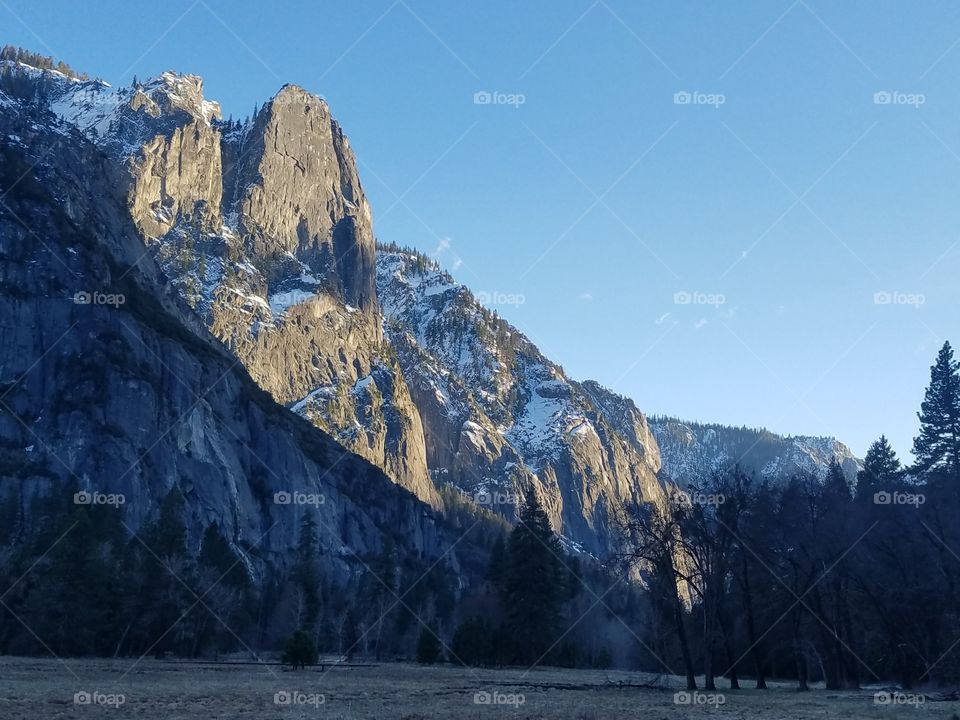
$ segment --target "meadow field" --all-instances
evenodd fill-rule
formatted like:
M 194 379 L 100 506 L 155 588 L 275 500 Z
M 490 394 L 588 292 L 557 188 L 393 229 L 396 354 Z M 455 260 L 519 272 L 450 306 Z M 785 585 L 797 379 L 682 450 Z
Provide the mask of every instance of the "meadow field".
M 286 718 L 329 718 L 333 720 L 433 720 L 498 718 L 570 720 L 725 718 L 743 720 L 885 719 L 958 718 L 960 704 L 911 695 L 887 696 L 885 704 L 876 702 L 875 689 L 836 693 L 819 688 L 800 694 L 788 683 L 774 683 L 768 691 L 720 689 L 717 693 L 682 694 L 679 679 L 618 671 L 538 669 L 529 672 L 519 669 L 491 670 L 392 663 L 362 667 L 313 668 L 295 672 L 273 665 L 187 663 L 152 660 L 69 660 L 0 658 L 0 717 L 4 720 L 46 720 L 100 718 L 137 718 L 143 720 L 282 720 Z

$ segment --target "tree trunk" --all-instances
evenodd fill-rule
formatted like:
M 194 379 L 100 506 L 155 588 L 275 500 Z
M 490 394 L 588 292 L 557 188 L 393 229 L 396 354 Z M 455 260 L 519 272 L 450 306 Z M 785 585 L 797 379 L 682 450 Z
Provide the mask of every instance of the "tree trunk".
M 697 689 L 695 674 L 692 658 L 683 618 L 683 611 L 679 597 L 675 593 L 674 598 L 674 618 L 686 673 L 686 690 L 691 691 Z
M 704 619 L 703 623 L 704 629 L 703 637 L 704 651 L 704 672 L 705 676 L 704 689 L 711 691 L 716 691 L 713 661 L 713 646 L 714 636 L 713 629 L 712 610 L 708 609 L 711 604 L 704 600 Z
M 798 679 L 798 691 L 809 691 L 807 672 L 806 660 L 801 650 L 797 647 L 796 652 L 797 671 Z
M 800 626 L 802 619 L 799 611 L 795 611 L 793 623 L 793 643 L 798 682 L 798 691 L 809 691 L 806 659 L 803 653 L 802 644 L 800 634 Z
M 753 660 L 756 678 L 756 689 L 767 689 L 761 651 L 757 637 L 753 606 L 752 589 L 749 574 L 749 564 L 745 555 L 742 558 L 743 583 L 745 603 L 747 627 L 751 656 Z
M 840 597 L 841 604 L 840 615 L 841 628 L 846 639 L 846 646 L 844 650 L 844 681 L 846 689 L 859 689 L 859 659 L 854 646 L 854 638 L 853 625 L 850 615 L 849 605 L 844 601 L 848 594 L 846 587 Z
M 721 614 L 719 623 L 723 638 L 726 658 L 728 666 L 726 673 L 729 680 L 731 690 L 740 690 L 740 685 L 736 665 L 736 659 L 731 649 L 730 636 L 727 630 L 727 627 Z

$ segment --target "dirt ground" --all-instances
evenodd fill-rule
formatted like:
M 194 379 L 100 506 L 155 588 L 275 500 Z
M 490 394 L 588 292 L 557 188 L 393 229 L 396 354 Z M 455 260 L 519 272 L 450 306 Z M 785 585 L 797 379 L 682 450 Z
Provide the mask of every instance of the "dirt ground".
M 639 720 L 675 720 L 697 717 L 762 720 L 797 720 L 833 718 L 948 719 L 956 712 L 960 718 L 960 702 L 937 702 L 909 695 L 875 698 L 875 691 L 829 692 L 820 688 L 801 695 L 788 684 L 776 684 L 768 691 L 721 689 L 718 693 L 680 694 L 678 679 L 649 677 L 638 673 L 544 669 L 474 670 L 447 666 L 427 667 L 405 664 L 383 664 L 375 667 L 319 669 L 291 672 L 276 666 L 191 664 L 150 660 L 64 660 L 0 658 L 0 719 L 5 720 L 51 720 L 65 718 L 138 718 L 146 720 L 215 719 L 248 720 L 300 718 L 430 720 L 506 718 L 516 719 L 601 720 L 628 718 Z M 652 682 L 659 687 L 637 687 Z

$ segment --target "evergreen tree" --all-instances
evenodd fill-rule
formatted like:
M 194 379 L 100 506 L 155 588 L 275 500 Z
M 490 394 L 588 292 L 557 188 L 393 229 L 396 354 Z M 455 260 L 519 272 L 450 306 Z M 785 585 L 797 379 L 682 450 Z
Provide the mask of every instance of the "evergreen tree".
M 205 531 L 200 552 L 197 560 L 198 594 L 203 598 L 196 610 L 195 654 L 213 649 L 215 654 L 238 646 L 240 635 L 253 625 L 254 594 L 245 567 L 221 532 L 218 524 L 212 523 Z
M 423 664 L 435 664 L 441 655 L 441 644 L 435 633 L 427 627 L 423 626 L 420 633 L 416 649 L 416 658 L 418 663 Z
M 304 668 L 309 665 L 315 665 L 318 659 L 317 650 L 311 635 L 303 629 L 297 629 L 286 642 L 282 660 L 283 664 L 290 665 L 293 669 Z
M 160 560 L 185 557 L 187 553 L 187 532 L 183 517 L 185 510 L 185 503 L 179 488 L 173 487 L 161 501 L 159 518 L 147 528 L 143 535 L 146 544 Z
M 857 498 L 870 501 L 876 492 L 882 490 L 890 491 L 896 489 L 902 481 L 904 472 L 900 462 L 885 436 L 881 435 L 870 447 L 864 459 L 863 468 L 857 473 Z
M 833 458 L 830 463 L 827 474 L 824 480 L 824 494 L 831 496 L 837 501 L 848 502 L 851 498 L 851 490 L 845 474 L 837 459 Z
M 452 640 L 452 659 L 466 665 L 477 666 L 481 665 L 488 666 L 494 664 L 495 655 L 494 638 L 494 632 L 489 622 L 484 618 L 473 616 L 466 619 L 457 629 Z
M 202 547 L 198 558 L 199 566 L 214 570 L 217 583 L 237 588 L 244 589 L 249 586 L 249 579 L 241 562 L 222 534 L 218 524 L 214 523 L 207 527 L 204 533 Z
M 506 552 L 506 546 L 503 535 L 498 535 L 491 550 L 490 558 L 488 563 L 487 576 L 487 580 L 492 583 L 495 587 L 500 588 L 503 581 L 507 555 Z
M 512 640 L 514 661 L 530 664 L 540 662 L 553 646 L 559 633 L 562 603 L 566 598 L 566 569 L 563 562 L 564 553 L 550 526 L 549 520 L 532 488 L 527 493 L 518 524 L 510 534 L 501 592 L 501 600 L 506 614 L 508 631 Z
M 374 642 L 376 659 L 381 660 L 383 656 L 385 640 L 384 628 L 397 604 L 397 593 L 398 587 L 396 551 L 393 539 L 385 535 L 382 550 L 369 565 L 365 575 L 362 593 L 367 601 L 367 612 L 373 627 L 370 633 L 370 639 Z
M 179 488 L 175 487 L 162 499 L 158 519 L 148 525 L 141 535 L 143 541 L 131 540 L 131 546 L 138 556 L 138 572 L 143 581 L 139 591 L 142 639 L 158 658 L 170 650 L 187 656 L 194 645 L 186 635 L 188 624 L 181 621 L 189 608 L 194 605 L 196 597 L 188 588 L 192 585 L 193 567 L 187 552 L 187 532 L 184 520 L 185 504 Z
M 340 633 L 339 654 L 343 656 L 348 662 L 352 659 L 356 653 L 361 639 L 358 631 L 356 619 L 352 611 L 348 610 L 343 617 Z
M 915 468 L 919 473 L 943 472 L 956 478 L 960 475 L 960 363 L 954 360 L 953 352 L 949 342 L 945 342 L 938 355 L 936 362 L 931 368 L 931 377 L 918 417 L 920 421 L 920 433 L 914 440 L 913 453 L 916 458 Z
M 297 552 L 297 562 L 292 576 L 299 596 L 298 610 L 299 624 L 303 627 L 315 630 L 320 611 L 320 575 L 317 558 L 318 538 L 316 521 L 310 513 L 305 513 L 301 521 Z

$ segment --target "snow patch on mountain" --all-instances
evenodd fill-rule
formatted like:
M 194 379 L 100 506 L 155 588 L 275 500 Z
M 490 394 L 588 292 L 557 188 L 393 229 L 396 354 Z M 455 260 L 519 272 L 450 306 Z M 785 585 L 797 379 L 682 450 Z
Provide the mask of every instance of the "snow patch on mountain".
M 531 469 L 536 471 L 545 459 L 556 458 L 563 452 L 569 431 L 589 421 L 571 399 L 575 390 L 559 368 L 542 357 L 533 345 L 493 313 L 483 307 L 465 286 L 456 282 L 435 263 L 414 254 L 381 250 L 378 254 L 378 294 L 387 325 L 399 325 L 408 335 L 407 339 L 431 359 L 426 368 L 437 401 L 449 410 L 471 414 L 471 404 L 496 423 L 496 433 L 512 446 Z M 460 393 L 450 390 L 451 382 L 469 390 L 470 402 L 455 407 L 450 398 Z M 476 439 L 484 424 L 475 422 L 463 426 L 467 439 Z

